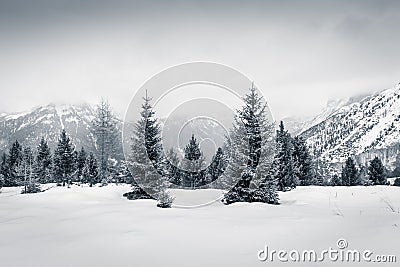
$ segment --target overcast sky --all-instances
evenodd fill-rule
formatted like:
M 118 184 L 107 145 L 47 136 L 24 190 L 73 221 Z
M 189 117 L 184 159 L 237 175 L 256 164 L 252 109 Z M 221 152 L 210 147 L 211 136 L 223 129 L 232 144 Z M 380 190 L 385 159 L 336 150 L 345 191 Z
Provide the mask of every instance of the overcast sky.
M 12 112 L 21 111 L 51 102 L 58 103 L 96 102 L 102 97 L 107 98 L 118 113 L 123 114 L 132 96 L 145 80 L 169 66 L 191 61 L 211 61 L 229 65 L 248 75 L 265 95 L 276 119 L 288 116 L 305 116 L 314 114 L 324 106 L 328 100 L 384 89 L 400 82 L 400 1 L 236 1 L 57 1 L 6 1 L 0 0 L 0 111 Z

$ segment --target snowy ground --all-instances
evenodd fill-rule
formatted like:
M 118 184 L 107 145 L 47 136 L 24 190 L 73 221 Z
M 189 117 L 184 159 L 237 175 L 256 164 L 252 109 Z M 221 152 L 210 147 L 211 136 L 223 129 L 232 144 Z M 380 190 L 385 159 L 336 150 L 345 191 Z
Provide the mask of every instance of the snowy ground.
M 54 187 L 43 193 L 30 195 L 21 195 L 18 188 L 2 188 L 0 195 L 0 266 L 11 267 L 15 266 L 46 267 L 71 266 L 75 267 L 106 266 L 255 266 L 276 265 L 276 262 L 260 262 L 257 258 L 257 252 L 267 245 L 271 249 L 299 250 L 306 249 L 322 250 L 331 247 L 336 248 L 336 241 L 340 238 L 346 238 L 350 249 L 371 250 L 376 254 L 397 255 L 397 263 L 377 264 L 379 266 L 396 266 L 400 260 L 400 187 L 379 186 L 375 187 L 302 187 L 289 192 L 280 194 L 282 204 L 278 206 L 266 205 L 257 203 L 249 204 L 243 203 L 226 206 L 219 203 L 195 209 L 159 209 L 151 200 L 129 201 L 122 197 L 123 193 L 129 191 L 130 187 L 126 185 L 111 186 L 93 188 L 76 186 L 69 188 Z M 211 190 L 205 190 L 203 194 L 216 194 Z M 320 266 L 321 262 L 306 265 Z M 342 263 L 328 263 L 340 267 Z M 287 262 L 281 265 L 292 265 Z

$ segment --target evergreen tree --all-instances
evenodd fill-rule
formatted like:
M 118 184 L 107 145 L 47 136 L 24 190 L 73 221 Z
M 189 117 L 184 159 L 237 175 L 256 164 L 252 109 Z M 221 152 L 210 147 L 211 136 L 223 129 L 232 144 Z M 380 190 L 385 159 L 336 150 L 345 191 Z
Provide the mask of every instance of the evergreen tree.
M 356 180 L 356 184 L 361 185 L 369 185 L 370 183 L 370 182 L 367 176 L 368 172 L 367 168 L 361 164 L 358 164 L 358 175 Z
M 33 153 L 30 147 L 25 147 L 23 151 L 23 159 L 20 165 L 19 164 L 18 172 L 20 177 L 23 177 L 23 181 L 24 189 L 21 193 L 35 193 L 40 192 L 40 187 L 38 183 L 37 182 L 37 173 L 35 172 L 36 168 L 35 167 L 35 163 Z
M 368 169 L 369 178 L 372 183 L 376 185 L 382 185 L 387 184 L 385 169 L 381 161 L 378 157 L 375 157 L 374 159 L 370 161 Z
M 273 125 L 268 120 L 265 114 L 267 107 L 261 96 L 259 96 L 254 86 L 252 86 L 249 93 L 243 98 L 245 104 L 241 110 L 235 115 L 234 124 L 230 132 L 227 142 L 227 151 L 229 154 L 229 161 L 224 174 L 222 178 L 231 177 L 239 182 L 224 196 L 223 202 L 227 204 L 240 201 L 252 202 L 257 201 L 274 204 L 278 203 L 278 196 L 276 192 L 276 183 L 271 175 L 271 165 L 274 150 L 273 145 Z
M 170 164 L 168 164 L 168 180 L 172 183 L 179 186 L 182 186 L 182 176 L 180 170 L 179 172 L 180 164 L 180 160 L 177 153 L 176 152 L 173 148 L 170 148 L 167 153 L 166 157 L 168 160 Z
M 244 124 L 241 123 L 239 116 L 236 115 L 234 119 L 234 123 L 232 126 L 226 139 L 226 145 L 227 157 L 228 157 L 226 169 L 224 173 L 222 178 L 223 182 L 222 186 L 230 185 L 236 181 L 238 181 L 234 188 L 229 194 L 232 195 L 237 195 L 232 197 L 234 203 L 238 197 L 237 191 L 239 191 L 243 184 L 242 177 L 247 167 L 249 150 L 249 146 L 247 134 Z
M 198 160 L 201 156 L 202 155 L 199 144 L 194 136 L 194 134 L 192 134 L 192 136 L 184 150 L 185 154 L 185 159 L 187 159 L 191 161 L 196 160 Z
M 8 172 L 6 176 L 5 174 L 5 183 L 4 181 L 5 186 L 15 186 L 20 185 L 22 181 L 20 179 L 17 172 L 18 168 L 21 163 L 23 159 L 23 154 L 22 147 L 17 140 L 12 144 L 12 146 L 9 151 L 8 162 L 7 161 Z
M 295 188 L 298 182 L 298 178 L 297 176 L 299 171 L 296 167 L 293 156 L 294 151 L 293 140 L 289 133 L 285 130 L 282 120 L 280 123 L 279 129 L 276 134 L 276 152 L 273 164 L 273 172 L 272 176 L 278 180 L 278 186 L 280 191 L 285 191 L 289 188 Z
M 54 155 L 54 170 L 56 178 L 57 184 L 65 186 L 66 183 L 71 184 L 72 180 L 72 176 L 74 169 L 74 148 L 69 137 L 67 135 L 65 129 L 63 129 L 60 135 Z
M 184 175 L 183 180 L 183 184 L 185 187 L 189 187 L 193 189 L 197 187 L 205 184 L 205 172 L 201 170 L 205 169 L 205 160 L 201 151 L 199 144 L 193 134 L 185 148 L 184 153 L 185 151 L 183 164 L 186 171 L 183 175 Z
M 157 197 L 160 192 L 162 192 L 165 185 L 165 181 L 159 177 L 165 175 L 165 162 L 163 158 L 160 133 L 160 128 L 158 120 L 155 118 L 155 114 L 150 103 L 151 99 L 148 97 L 146 91 L 146 96 L 143 98 L 144 102 L 142 105 L 141 115 L 140 119 L 136 122 L 133 134 L 131 140 L 131 152 L 128 158 L 128 167 L 133 176 L 132 191 L 123 195 L 129 199 L 150 198 Z M 139 187 L 139 184 L 145 188 Z
M 37 174 L 39 183 L 47 183 L 52 182 L 52 162 L 50 149 L 45 139 L 42 136 L 40 143 L 37 148 L 36 166 L 37 170 Z
M 82 182 L 86 182 L 89 183 L 90 188 L 91 187 L 98 182 L 99 178 L 98 168 L 97 161 L 93 153 L 90 153 L 88 157 L 86 159 L 85 164 L 82 170 Z
M 4 175 L 0 173 L 0 190 L 4 185 Z
M 122 183 L 132 184 L 133 183 L 133 179 L 132 175 L 129 170 L 129 166 L 128 168 L 129 163 L 127 161 L 123 160 L 122 160 L 119 165 L 119 181 Z
M 77 156 L 76 167 L 76 173 L 77 181 L 82 182 L 83 182 L 83 170 L 85 166 L 87 156 L 84 147 L 81 147 L 81 149 L 78 154 Z
M 108 166 L 110 157 L 117 154 L 119 142 L 118 137 L 118 130 L 116 124 L 116 119 L 112 112 L 111 108 L 108 102 L 102 99 L 98 105 L 92 127 L 95 138 L 95 142 L 96 152 L 99 163 L 99 176 L 104 185 L 108 180 Z
M 207 184 L 209 184 L 221 177 L 224 172 L 226 168 L 226 163 L 224 155 L 222 148 L 218 148 L 216 153 L 213 157 L 211 162 L 208 168 L 207 169 L 207 176 L 206 180 Z
M 341 180 L 337 174 L 334 174 L 330 181 L 330 185 L 333 186 L 338 186 L 342 185 L 342 181 Z
M 342 178 L 342 185 L 349 186 L 357 185 L 358 171 L 358 170 L 353 159 L 350 157 L 349 156 L 345 163 L 345 165 L 342 169 L 341 180 Z
M 299 185 L 310 185 L 312 182 L 313 175 L 312 174 L 312 161 L 308 147 L 306 143 L 302 137 L 300 137 L 296 136 L 293 140 L 293 145 L 294 149 L 293 154 L 294 165 L 297 172 L 296 176 L 298 177 L 299 181 Z
M 1 158 L 0 169 L 0 175 L 2 179 L 2 186 L 5 186 L 6 182 L 6 178 L 9 172 L 7 162 L 7 157 L 6 153 L 3 153 Z

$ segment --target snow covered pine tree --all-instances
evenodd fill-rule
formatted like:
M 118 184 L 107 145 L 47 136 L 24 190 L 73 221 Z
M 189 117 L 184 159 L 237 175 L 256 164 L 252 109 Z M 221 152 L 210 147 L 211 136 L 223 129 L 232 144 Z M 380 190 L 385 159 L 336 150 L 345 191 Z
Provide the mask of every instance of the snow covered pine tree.
M 5 177 L 4 186 L 16 186 L 21 184 L 22 182 L 19 178 L 17 174 L 17 169 L 21 163 L 23 159 L 23 156 L 22 147 L 17 140 L 12 144 L 12 145 L 9 151 L 9 154 L 7 158 L 6 167 L 7 171 Z
M 192 189 L 194 189 L 199 186 L 205 184 L 205 172 L 200 170 L 203 170 L 205 166 L 205 160 L 201 151 L 199 144 L 193 134 L 185 148 L 184 153 L 185 151 L 183 164 L 187 172 L 184 172 L 183 181 L 183 185 Z
M 70 138 L 67 135 L 65 129 L 63 129 L 60 135 L 54 155 L 54 172 L 56 179 L 57 185 L 65 186 L 66 183 L 68 183 L 68 186 L 72 183 L 72 174 L 74 170 L 74 147 L 71 142 Z
M 50 149 L 45 139 L 42 137 L 40 142 L 37 148 L 36 164 L 38 180 L 41 184 L 46 183 L 52 182 L 52 162 Z
M 99 178 L 97 161 L 93 153 L 90 153 L 88 157 L 86 159 L 85 164 L 82 171 L 82 182 L 89 183 L 90 188 L 91 187 L 97 183 L 99 182 Z
M 224 197 L 222 201 L 226 204 L 237 202 L 261 202 L 273 204 L 278 204 L 279 200 L 276 190 L 275 182 L 270 174 L 270 169 L 274 151 L 273 142 L 273 124 L 269 122 L 266 116 L 266 104 L 258 94 L 253 84 L 249 92 L 243 99 L 245 105 L 239 110 L 234 119 L 234 124 L 230 132 L 227 142 L 227 148 L 230 157 L 224 176 L 236 179 L 238 182 Z
M 169 195 L 166 191 L 166 181 L 165 177 L 168 171 L 162 149 L 160 133 L 160 128 L 158 120 L 155 118 L 155 114 L 150 103 L 151 99 L 148 97 L 146 91 L 146 96 L 143 98 L 144 102 L 142 105 L 141 116 L 139 120 L 135 123 L 134 131 L 131 140 L 131 152 L 128 158 L 128 167 L 133 176 L 132 191 L 123 195 L 129 199 L 145 199 L 154 198 L 159 200 L 159 207 L 170 207 L 172 203 L 172 199 L 167 197 Z
M 36 193 L 41 191 L 40 186 L 37 182 L 37 174 L 35 171 L 35 165 L 33 153 L 30 147 L 25 147 L 23 151 L 23 159 L 19 167 L 19 172 L 23 179 L 24 188 L 21 193 L 25 194 L 30 193 Z
M 288 132 L 284 127 L 282 120 L 276 133 L 276 151 L 273 163 L 272 171 L 272 175 L 278 182 L 278 186 L 280 191 L 285 191 L 292 188 L 295 188 L 298 183 L 298 176 L 297 178 L 298 171 L 295 164 L 293 155 L 294 149 L 292 138 Z
M 103 184 L 107 184 L 110 179 L 108 166 L 111 155 L 117 155 L 118 145 L 119 145 L 118 134 L 118 130 L 116 124 L 116 119 L 112 112 L 111 108 L 108 102 L 102 99 L 98 105 L 96 110 L 95 117 L 93 121 L 92 130 L 93 134 L 95 137 L 95 143 L 96 153 L 99 164 L 99 178 Z
M 342 181 L 342 185 L 346 186 L 350 186 L 357 185 L 358 170 L 356 167 L 354 160 L 350 157 L 349 156 L 345 163 L 345 165 L 342 169 L 341 179 Z
M 297 173 L 296 175 L 299 181 L 299 185 L 303 185 L 306 186 L 312 184 L 313 177 L 312 170 L 312 161 L 308 146 L 302 137 L 297 136 L 292 139 L 293 143 L 293 157 L 295 169 Z
M 383 185 L 387 184 L 385 169 L 381 161 L 378 157 L 375 157 L 374 159 L 370 161 L 368 169 L 369 178 L 372 183 L 376 185 Z

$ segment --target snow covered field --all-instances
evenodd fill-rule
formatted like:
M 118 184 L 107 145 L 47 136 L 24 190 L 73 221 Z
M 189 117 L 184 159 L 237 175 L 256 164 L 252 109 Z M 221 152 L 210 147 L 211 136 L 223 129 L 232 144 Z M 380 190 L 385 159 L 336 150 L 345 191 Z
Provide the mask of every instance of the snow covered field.
M 21 196 L 19 188 L 2 188 L 0 196 L 0 265 L 5 267 L 22 266 L 56 267 L 61 266 L 87 267 L 94 266 L 255 266 L 277 265 L 277 262 L 260 262 L 257 258 L 257 252 L 267 245 L 271 249 L 299 250 L 308 249 L 322 250 L 331 247 L 336 248 L 336 242 L 340 237 L 347 240 L 349 249 L 370 250 L 376 254 L 397 255 L 397 263 L 375 264 L 379 266 L 397 266 L 400 259 L 400 188 L 384 186 L 368 187 L 300 187 L 290 192 L 280 193 L 281 205 L 275 206 L 256 203 L 242 203 L 225 206 L 219 203 L 195 209 L 160 209 L 150 200 L 129 201 L 121 196 L 131 188 L 127 185 L 110 185 L 106 187 L 82 187 L 74 186 L 70 188 L 54 187 L 43 193 Z M 341 266 L 343 263 L 332 263 L 326 260 L 327 264 Z M 205 190 L 203 194 L 216 194 L 211 190 Z M 320 266 L 321 262 L 306 265 Z M 291 263 L 280 263 L 285 266 Z M 366 265 L 358 262 L 358 266 Z

